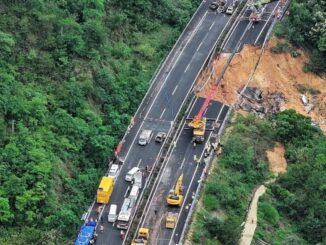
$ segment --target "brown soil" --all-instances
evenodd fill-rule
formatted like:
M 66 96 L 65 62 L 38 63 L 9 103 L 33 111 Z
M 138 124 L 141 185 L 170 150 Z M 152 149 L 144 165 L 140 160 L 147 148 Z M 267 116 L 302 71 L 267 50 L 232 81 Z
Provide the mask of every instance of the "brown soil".
M 280 54 L 275 54 L 270 51 L 271 47 L 275 46 L 277 42 L 284 41 L 279 39 L 273 38 L 269 42 L 263 54 L 257 69 L 249 86 L 260 88 L 264 94 L 270 93 L 278 91 L 283 93 L 287 100 L 281 109 L 294 109 L 303 115 L 310 116 L 314 122 L 318 123 L 325 133 L 326 131 L 326 87 L 325 85 L 326 79 L 313 74 L 303 72 L 303 65 L 309 61 L 309 57 L 301 50 L 297 50 L 301 53 L 301 57 L 293 58 L 290 53 Z M 233 105 L 238 99 L 238 91 L 242 86 L 246 84 L 255 66 L 261 51 L 259 47 L 245 46 L 240 53 L 235 55 L 220 84 L 217 92 L 213 99 L 215 99 L 229 105 Z M 222 54 L 219 58 L 215 60 L 215 66 L 214 73 L 209 79 L 206 86 L 200 91 L 197 91 L 199 96 L 207 96 L 211 87 L 227 60 L 228 56 Z M 314 109 L 308 114 L 305 110 L 300 98 L 300 93 L 296 87 L 300 84 L 317 90 L 321 93 L 315 95 L 305 94 L 308 98 L 310 102 L 314 104 Z M 202 86 L 207 79 L 199 81 Z
M 286 172 L 287 164 L 286 160 L 284 157 L 285 150 L 283 145 L 279 143 L 276 143 L 275 147 L 271 150 L 268 150 L 266 151 L 269 164 L 270 170 L 275 173 L 282 173 Z

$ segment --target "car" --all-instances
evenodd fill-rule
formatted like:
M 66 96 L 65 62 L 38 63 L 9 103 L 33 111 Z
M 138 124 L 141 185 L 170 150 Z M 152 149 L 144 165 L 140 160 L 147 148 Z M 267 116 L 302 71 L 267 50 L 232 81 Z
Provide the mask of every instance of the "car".
M 233 15 L 232 14 L 234 10 L 234 9 L 233 5 L 231 5 L 227 8 L 226 13 L 227 14 Z
M 152 130 L 142 130 L 139 137 L 138 144 L 142 146 L 143 146 L 147 145 L 150 141 L 152 137 Z
M 108 176 L 109 177 L 111 177 L 115 179 L 117 178 L 119 171 L 119 165 L 117 164 L 112 164 L 112 165 L 109 171 Z
M 210 5 L 210 9 L 212 10 L 216 10 L 218 7 L 218 2 L 212 2 Z
M 158 132 L 155 138 L 155 142 L 160 143 L 161 143 L 165 140 L 166 136 L 166 133 L 162 132 Z

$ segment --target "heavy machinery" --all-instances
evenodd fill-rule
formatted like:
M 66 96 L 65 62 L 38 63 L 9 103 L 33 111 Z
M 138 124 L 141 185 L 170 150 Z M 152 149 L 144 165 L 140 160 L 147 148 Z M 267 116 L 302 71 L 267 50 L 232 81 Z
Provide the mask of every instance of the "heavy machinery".
M 177 221 L 178 214 L 176 213 L 168 212 L 167 216 L 166 217 L 166 223 L 165 227 L 169 229 L 174 229 L 175 226 Z
M 199 143 L 203 142 L 205 138 L 204 138 L 206 127 L 206 118 L 204 117 L 203 116 L 207 108 L 210 103 L 212 98 L 216 91 L 218 86 L 216 85 L 214 85 L 211 89 L 209 94 L 206 98 L 198 114 L 196 115 L 192 121 L 188 123 L 188 126 L 192 128 L 193 128 L 193 142 L 197 142 Z
M 263 16 L 265 12 L 266 8 L 266 4 L 278 0 L 259 0 L 255 2 L 250 1 L 252 2 L 249 3 L 249 7 L 251 11 L 251 13 L 249 17 L 249 20 L 253 22 L 258 22 L 263 20 Z
M 139 229 L 138 233 L 137 238 L 132 241 L 131 245 L 147 245 L 148 243 L 149 233 L 151 231 L 147 228 L 146 228 L 143 227 Z
M 184 174 L 180 175 L 178 179 L 174 188 L 175 189 L 171 189 L 168 195 L 166 200 L 169 205 L 177 206 L 181 206 L 183 201 L 182 188 L 183 179 L 183 175 Z

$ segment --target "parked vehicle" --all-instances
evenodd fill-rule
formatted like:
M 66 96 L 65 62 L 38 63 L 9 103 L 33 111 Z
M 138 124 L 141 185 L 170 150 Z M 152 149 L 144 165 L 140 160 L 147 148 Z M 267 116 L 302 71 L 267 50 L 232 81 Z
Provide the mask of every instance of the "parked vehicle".
M 153 133 L 152 134 L 152 130 L 142 130 L 139 137 L 138 144 L 143 146 L 147 145 L 150 141 Z
M 139 187 L 140 190 L 142 187 L 142 181 L 143 173 L 140 171 L 139 171 L 135 173 L 134 176 L 134 185 Z
M 112 165 L 109 171 L 108 176 L 109 177 L 113 177 L 111 178 L 116 179 L 118 175 L 119 171 L 119 165 L 117 164 L 112 164 Z
M 115 204 L 111 204 L 110 207 L 108 217 L 108 222 L 114 223 L 116 220 L 118 215 L 117 214 L 117 205 Z
M 100 184 L 97 190 L 97 203 L 106 204 L 108 203 L 113 190 L 114 184 L 114 179 L 111 177 L 103 176 L 105 177 L 102 177 Z
M 130 170 L 129 170 L 125 177 L 125 180 L 130 182 L 131 181 L 134 179 L 134 176 L 136 173 L 137 172 L 140 170 L 138 167 L 134 167 Z
M 162 132 L 158 132 L 155 138 L 155 142 L 160 143 L 161 143 L 165 140 L 166 136 L 166 133 Z
M 88 245 L 95 242 L 94 239 L 94 235 L 95 231 L 96 223 L 95 221 L 90 221 L 81 227 L 81 228 L 77 238 L 74 244 L 75 245 Z
M 227 14 L 232 15 L 233 11 L 234 11 L 234 7 L 231 5 L 227 8 L 226 13 Z

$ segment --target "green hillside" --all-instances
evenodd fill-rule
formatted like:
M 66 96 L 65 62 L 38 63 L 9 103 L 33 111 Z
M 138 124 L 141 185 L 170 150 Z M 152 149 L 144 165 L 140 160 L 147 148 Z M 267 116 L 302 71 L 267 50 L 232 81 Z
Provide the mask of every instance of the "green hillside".
M 0 2 L 0 244 L 66 244 L 74 238 L 80 226 L 80 218 L 82 214 L 91 203 L 100 177 L 105 171 L 110 156 L 118 141 L 122 136 L 131 118 L 147 89 L 151 76 L 161 60 L 167 53 L 199 4 L 200 0 L 137 0 L 131 1 L 109 0 L 32 0 L 28 1 L 6 0 Z

